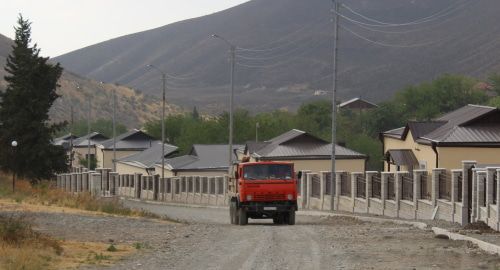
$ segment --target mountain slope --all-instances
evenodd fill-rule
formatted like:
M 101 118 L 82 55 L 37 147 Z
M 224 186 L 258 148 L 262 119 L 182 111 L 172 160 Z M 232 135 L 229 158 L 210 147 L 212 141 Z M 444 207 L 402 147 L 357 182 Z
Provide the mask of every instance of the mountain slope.
M 113 84 L 102 84 L 99 82 L 81 77 L 70 72 L 65 71 L 59 80 L 60 88 L 56 91 L 62 96 L 56 100 L 50 113 L 52 121 L 70 121 L 71 117 L 71 107 L 73 107 L 74 119 L 86 119 L 88 104 L 87 97 L 91 97 L 92 118 L 95 119 L 99 118 L 112 119 L 112 91 L 115 90 L 117 99 L 117 121 L 124 124 L 130 128 L 135 127 L 141 127 L 143 123 L 151 119 L 159 118 L 161 111 L 161 103 L 158 99 L 138 92 L 130 88 Z M 4 66 L 13 42 L 5 36 L 0 35 L 0 67 Z M 0 91 L 3 91 L 7 86 L 4 76 L 8 74 L 2 67 L 0 69 Z M 168 104 L 167 113 L 174 113 L 179 109 L 175 106 Z
M 109 82 L 118 82 L 152 94 L 159 94 L 158 74 L 146 71 L 145 66 L 152 63 L 173 74 L 189 74 L 183 80 L 171 78 L 167 97 L 177 104 L 188 106 L 198 105 L 207 110 L 218 111 L 226 107 L 229 71 L 227 59 L 227 45 L 209 36 L 215 32 L 242 47 L 252 48 L 261 47 L 262 51 L 238 51 L 240 65 L 236 69 L 236 104 L 257 111 L 284 107 L 293 109 L 304 101 L 320 97 L 314 97 L 314 93 L 323 93 L 331 88 L 331 73 L 332 43 L 331 2 L 326 0 L 254 0 L 225 11 L 118 38 L 81 49 L 55 58 L 68 69 L 88 77 Z M 490 0 L 467 1 L 437 0 L 346 0 L 344 3 L 373 18 L 397 23 L 417 20 L 444 10 L 436 20 L 417 26 L 395 28 L 381 27 L 371 31 L 353 25 L 342 18 L 342 25 L 379 44 L 370 43 L 342 29 L 340 34 L 339 67 L 339 95 L 344 99 L 360 96 L 377 101 L 385 100 L 404 86 L 432 79 L 443 73 L 459 73 L 476 76 L 483 76 L 500 69 L 500 25 L 497 20 L 500 9 L 500 1 Z M 343 8 L 341 12 L 359 20 L 363 20 Z M 401 46 L 385 47 L 379 43 L 386 43 Z M 401 48 L 419 44 L 428 44 L 412 48 Z M 406 33 L 384 33 L 389 31 Z M 248 66 L 261 66 L 254 69 Z

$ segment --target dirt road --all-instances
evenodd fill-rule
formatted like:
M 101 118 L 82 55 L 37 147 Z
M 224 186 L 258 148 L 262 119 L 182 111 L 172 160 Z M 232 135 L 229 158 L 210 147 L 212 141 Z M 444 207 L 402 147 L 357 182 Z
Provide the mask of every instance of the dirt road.
M 247 226 L 228 225 L 227 209 L 195 208 L 145 204 L 138 202 L 126 202 L 127 206 L 144 208 L 150 211 L 188 222 L 187 224 L 170 224 L 145 219 L 127 218 L 107 216 L 88 216 L 66 213 L 42 213 L 32 214 L 37 229 L 62 239 L 88 241 L 112 241 L 116 243 L 140 243 L 145 247 L 135 254 L 111 267 L 87 266 L 83 269 L 245 269 L 497 269 L 500 265 L 500 257 L 486 254 L 470 244 L 435 238 L 432 233 L 402 225 L 362 222 L 353 218 L 339 217 L 333 218 L 298 216 L 297 226 L 276 226 L 267 222 L 253 222 Z

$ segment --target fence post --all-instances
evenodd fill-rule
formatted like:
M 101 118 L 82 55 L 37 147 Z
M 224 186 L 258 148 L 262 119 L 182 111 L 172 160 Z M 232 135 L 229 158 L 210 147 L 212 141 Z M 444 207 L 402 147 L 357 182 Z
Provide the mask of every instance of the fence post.
M 303 170 L 302 173 L 300 181 L 300 186 L 301 184 L 300 190 L 300 194 L 302 201 L 302 207 L 303 209 L 307 207 L 307 174 L 311 172 L 312 171 L 307 170 Z
M 496 171 L 497 177 L 496 196 L 496 214 L 497 212 L 496 226 L 495 230 L 499 231 L 500 229 L 500 169 L 497 169 Z
M 369 209 L 371 204 L 370 199 L 372 195 L 373 191 L 373 176 L 378 174 L 378 172 L 376 171 L 367 171 L 366 174 L 366 197 L 367 213 L 369 213 Z
M 475 167 L 477 163 L 476 161 L 462 161 L 462 170 L 463 168 L 462 177 L 462 191 L 458 192 L 462 192 L 462 196 L 463 214 L 461 215 L 466 216 L 466 217 L 463 224 L 461 225 L 464 225 L 468 223 L 470 217 L 472 221 L 471 214 L 469 217 L 469 208 L 472 207 L 469 203 L 469 198 L 473 199 L 472 198 L 472 194 L 469 194 L 469 182 L 469 178 L 472 179 L 472 175 L 468 175 L 473 173 L 471 169 Z M 474 187 L 471 188 L 472 192 L 473 193 Z
M 433 207 L 436 207 L 437 203 L 437 199 L 439 199 L 440 190 L 439 189 L 439 178 L 440 174 L 445 172 L 447 170 L 443 168 L 436 168 L 432 170 L 432 182 L 431 199 Z
M 394 180 L 395 203 L 396 218 L 397 216 L 399 219 L 400 206 L 400 202 L 402 198 L 402 181 L 403 175 L 405 175 L 409 173 L 406 171 L 399 171 L 395 173 Z
M 487 216 L 488 220 L 490 217 L 490 204 L 494 203 L 493 202 L 493 197 L 494 191 L 493 193 L 494 182 L 494 178 L 496 173 L 496 169 L 498 168 L 489 167 L 487 168 L 486 187 L 486 198 Z
M 306 182 L 307 191 L 306 198 L 306 208 L 309 209 L 310 207 L 310 203 L 312 192 L 312 179 L 313 173 L 307 173 Z
M 94 196 L 101 195 L 101 174 L 95 172 L 91 174 L 92 183 L 92 187 L 91 194 Z
M 325 176 L 326 171 L 322 171 L 319 173 L 320 181 L 320 209 L 323 210 L 324 204 L 324 200 L 325 196 L 324 196 L 326 185 L 325 181 L 328 179 Z
M 382 215 L 385 215 L 386 201 L 388 196 L 387 192 L 388 180 L 389 176 L 393 173 L 389 172 L 381 172 L 381 199 L 382 211 Z
M 486 184 L 487 172 L 484 170 L 480 170 L 476 171 L 476 182 L 477 190 L 476 195 L 477 193 L 476 199 L 477 197 L 476 208 L 476 213 L 475 218 L 476 216 L 476 221 L 478 221 L 482 218 L 480 209 L 483 207 L 482 202 L 485 201 L 484 190 L 485 192 Z
M 339 205 L 341 193 L 341 184 L 342 176 L 344 173 L 344 171 L 336 171 L 335 174 L 335 179 L 334 184 L 333 182 L 335 188 L 334 189 L 335 194 L 333 195 L 335 196 L 334 200 L 334 205 L 335 209 L 333 210 L 339 210 Z

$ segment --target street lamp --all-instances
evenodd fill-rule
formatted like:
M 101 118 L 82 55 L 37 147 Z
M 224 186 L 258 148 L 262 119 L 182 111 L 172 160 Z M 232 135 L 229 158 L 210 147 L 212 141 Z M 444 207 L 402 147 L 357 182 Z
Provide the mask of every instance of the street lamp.
M 150 63 L 147 67 L 155 70 L 161 74 L 162 78 L 162 106 L 161 123 L 161 127 L 162 155 L 162 161 L 161 178 L 164 179 L 165 155 L 165 148 L 164 150 L 165 142 L 165 105 L 166 99 L 165 95 L 166 89 L 166 73 L 164 72 L 159 68 L 151 64 Z
M 15 150 L 18 145 L 18 142 L 15 140 L 14 139 L 11 143 L 11 144 L 13 151 L 14 158 L 13 159 L 13 163 L 14 165 L 12 169 L 13 172 L 12 187 L 13 192 L 15 192 L 15 183 L 16 171 L 14 167 L 16 166 L 16 154 Z
M 235 54 L 236 46 L 223 37 L 213 33 L 212 37 L 219 39 L 226 43 L 230 48 L 231 65 L 230 78 L 231 92 L 230 96 L 229 117 L 229 153 L 228 160 L 229 158 L 228 166 L 229 164 L 228 172 L 231 177 L 233 168 L 232 164 L 233 142 L 233 114 L 234 92 L 234 80 L 235 58 Z

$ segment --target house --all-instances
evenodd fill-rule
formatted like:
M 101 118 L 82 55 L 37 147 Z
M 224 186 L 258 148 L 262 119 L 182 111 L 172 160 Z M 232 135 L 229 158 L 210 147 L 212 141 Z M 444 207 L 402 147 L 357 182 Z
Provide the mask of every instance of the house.
M 229 166 L 228 161 L 229 149 L 229 145 L 196 144 L 192 146 L 189 154 L 182 156 L 169 159 L 165 161 L 164 173 L 165 177 L 178 176 L 184 176 L 188 175 L 195 176 L 221 176 L 227 173 Z M 157 163 L 156 166 L 156 174 L 161 174 L 161 164 Z M 243 145 L 233 145 L 233 149 L 236 150 L 243 147 Z M 237 156 L 233 153 L 232 161 L 237 162 Z
M 429 171 L 435 168 L 455 169 L 462 167 L 462 160 L 473 160 L 485 164 L 500 164 L 500 110 L 492 107 L 473 105 L 468 105 L 430 121 L 418 122 L 411 121 L 404 127 L 387 131 L 380 134 L 380 138 L 383 143 L 383 149 L 385 157 L 384 170 L 389 171 L 410 171 L 414 169 L 425 169 Z
M 76 139 L 78 138 L 78 137 L 70 133 L 54 139 L 53 140 L 52 144 L 55 145 L 62 146 L 65 150 L 69 150 L 71 142 Z
M 159 142 L 158 140 L 140 130 L 134 129 L 118 136 L 114 139 L 112 138 L 97 144 L 96 145 L 96 150 L 97 168 L 113 168 L 113 149 L 117 150 L 116 151 L 116 159 L 118 159 L 138 153 L 143 151 L 151 147 L 155 144 Z M 113 146 L 116 142 L 116 147 Z
M 76 139 L 73 142 L 73 161 L 72 163 L 73 167 L 80 167 L 80 160 L 87 159 L 90 151 L 90 158 L 95 158 L 96 152 L 96 144 L 102 143 L 104 141 L 108 140 L 109 138 L 97 132 L 93 132 L 91 133 Z
M 332 144 L 301 130 L 293 129 L 268 141 L 262 142 L 251 142 L 247 143 L 243 152 L 243 156 L 250 157 L 250 161 L 285 161 L 295 163 L 295 171 L 304 170 L 309 170 L 313 172 L 327 171 L 331 171 L 331 162 Z M 349 149 L 342 146 L 336 145 L 336 171 L 358 172 L 365 171 L 365 167 L 367 156 Z
M 338 105 L 339 110 L 340 109 L 349 109 L 355 111 L 363 111 L 376 108 L 379 106 L 375 104 L 363 99 L 358 97 L 359 98 L 354 98 L 350 100 L 344 102 Z
M 162 157 L 162 146 L 161 142 L 156 142 L 149 148 L 143 151 L 117 160 L 116 171 L 120 174 L 131 174 L 140 173 L 144 175 L 152 175 L 155 171 L 155 163 L 161 163 Z M 165 160 L 170 157 L 174 154 L 177 153 L 178 147 L 169 144 L 165 144 L 164 149 L 164 156 Z

